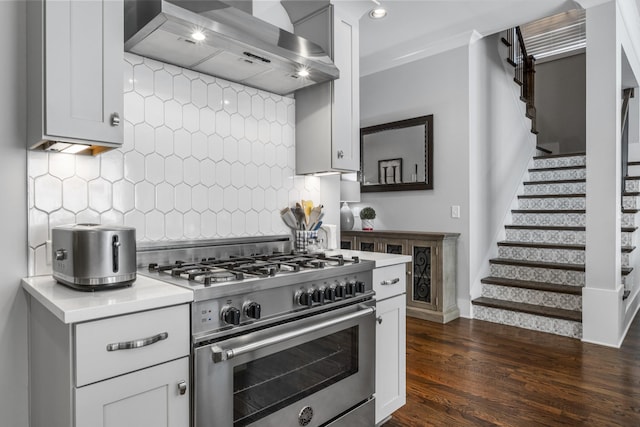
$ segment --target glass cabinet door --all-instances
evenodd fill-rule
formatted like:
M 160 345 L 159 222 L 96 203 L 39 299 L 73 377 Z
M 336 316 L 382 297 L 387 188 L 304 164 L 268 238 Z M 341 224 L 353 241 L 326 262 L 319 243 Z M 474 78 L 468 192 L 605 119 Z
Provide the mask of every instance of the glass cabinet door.
M 357 237 L 357 245 L 356 250 L 372 252 L 375 252 L 379 250 L 378 245 L 378 239 L 371 237 Z
M 407 241 L 402 239 L 382 239 L 381 242 L 383 249 L 382 251 L 385 253 L 402 255 L 407 253 L 406 249 L 407 247 Z
M 411 254 L 413 258 L 411 265 L 411 272 L 410 276 L 411 288 L 407 290 L 407 305 L 419 308 L 426 308 L 432 310 L 437 310 L 438 306 L 438 299 L 436 283 L 437 266 L 436 259 L 438 247 L 436 241 L 410 241 Z

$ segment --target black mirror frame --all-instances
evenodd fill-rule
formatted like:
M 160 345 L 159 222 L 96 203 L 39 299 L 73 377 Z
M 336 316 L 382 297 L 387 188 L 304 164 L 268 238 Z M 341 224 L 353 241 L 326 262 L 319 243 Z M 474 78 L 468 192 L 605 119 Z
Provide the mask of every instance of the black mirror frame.
M 361 192 L 407 191 L 420 190 L 428 190 L 433 189 L 433 115 L 428 115 L 392 122 L 366 127 L 360 129 L 360 171 L 358 174 Z M 425 124 L 425 160 L 426 170 L 425 172 L 426 182 L 414 182 L 391 184 L 383 184 L 363 185 L 363 179 L 364 163 L 363 159 L 364 145 L 364 136 L 382 131 L 414 126 Z

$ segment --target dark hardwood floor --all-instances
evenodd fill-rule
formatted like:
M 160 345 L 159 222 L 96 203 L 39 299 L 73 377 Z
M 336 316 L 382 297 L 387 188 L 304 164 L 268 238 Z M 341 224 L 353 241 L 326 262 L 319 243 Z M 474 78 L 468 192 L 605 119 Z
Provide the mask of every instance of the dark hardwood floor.
M 407 404 L 395 413 L 385 427 L 410 426 L 634 426 L 640 426 L 640 318 L 636 318 L 621 348 L 617 349 L 583 343 L 578 340 L 475 320 L 459 319 L 444 325 L 407 317 Z

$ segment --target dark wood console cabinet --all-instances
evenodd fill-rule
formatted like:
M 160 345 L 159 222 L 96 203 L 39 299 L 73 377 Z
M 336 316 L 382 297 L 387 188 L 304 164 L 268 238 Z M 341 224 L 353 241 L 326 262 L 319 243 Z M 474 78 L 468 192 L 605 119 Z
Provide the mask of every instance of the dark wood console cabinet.
M 459 317 L 459 311 L 456 300 L 456 249 L 458 233 L 442 233 L 395 231 L 341 231 L 341 249 L 411 255 L 413 259 L 407 266 L 407 291 L 407 315 L 413 317 L 444 323 Z

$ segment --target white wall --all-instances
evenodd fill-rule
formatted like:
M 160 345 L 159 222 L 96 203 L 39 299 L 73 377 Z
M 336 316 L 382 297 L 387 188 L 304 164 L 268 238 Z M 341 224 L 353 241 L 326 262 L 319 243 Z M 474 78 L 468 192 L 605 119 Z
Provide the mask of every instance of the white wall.
M 470 209 L 469 204 L 468 137 L 469 103 L 468 86 L 468 50 L 466 46 L 411 63 L 366 76 L 361 78 L 360 101 L 361 127 L 368 126 L 430 114 L 434 114 L 434 153 L 433 190 L 396 192 L 362 193 L 361 203 L 352 205 L 360 208 L 369 205 L 376 209 L 376 229 L 412 231 L 456 232 L 461 234 L 458 240 L 457 283 L 457 295 L 462 316 L 469 317 L 469 225 Z M 461 219 L 450 218 L 451 205 L 460 205 Z M 359 220 L 354 228 L 359 228 Z
M 27 310 L 24 293 L 20 287 L 20 278 L 27 275 L 26 225 L 27 219 L 26 162 L 26 107 L 25 103 L 26 91 L 25 80 L 26 68 L 25 45 L 25 1 L 1 1 L 0 6 L 0 51 L 4 60 L 0 71 L 0 128 L 3 137 L 0 143 L 0 181 L 2 185 L 3 206 L 0 210 L 0 221 L 2 233 L 0 240 L 0 252 L 2 260 L 2 278 L 0 282 L 0 385 L 0 425 L 9 427 L 24 427 L 28 425 L 27 364 Z

